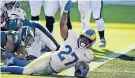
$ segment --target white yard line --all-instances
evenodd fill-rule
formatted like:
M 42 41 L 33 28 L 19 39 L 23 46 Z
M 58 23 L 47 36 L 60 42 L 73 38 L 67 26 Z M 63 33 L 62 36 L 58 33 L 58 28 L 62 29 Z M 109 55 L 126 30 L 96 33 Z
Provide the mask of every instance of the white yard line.
M 130 45 L 116 53 L 112 53 L 108 55 L 107 55 L 106 59 L 107 59 L 109 60 L 105 60 L 103 57 L 103 59 L 99 59 L 91 62 L 89 65 L 90 67 L 90 71 L 92 71 L 98 67 L 104 64 L 109 61 L 114 59 L 119 56 L 128 52 L 131 50 L 135 49 L 135 43 L 131 45 Z M 111 57 L 111 58 L 110 59 L 110 57 Z M 99 61 L 100 61 L 100 62 L 99 63 Z
M 124 70 L 122 71 L 109 69 L 108 70 L 106 69 L 104 70 L 97 70 L 93 72 L 95 72 L 108 73 L 128 73 L 135 74 L 135 71 L 128 70 Z

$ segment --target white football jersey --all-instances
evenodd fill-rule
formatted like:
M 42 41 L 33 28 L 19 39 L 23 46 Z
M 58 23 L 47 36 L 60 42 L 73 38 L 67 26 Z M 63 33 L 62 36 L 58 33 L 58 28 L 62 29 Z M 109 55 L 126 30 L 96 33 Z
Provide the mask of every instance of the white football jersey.
M 52 55 L 50 63 L 52 68 L 57 72 L 60 72 L 75 65 L 77 63 L 75 62 L 81 61 L 90 62 L 90 59 L 91 61 L 94 57 L 92 53 L 91 53 L 89 49 L 84 49 L 78 48 L 77 42 L 79 37 L 78 36 L 74 31 L 70 30 L 68 32 L 68 38 L 62 43 L 60 48 L 59 51 L 54 52 Z
M 14 14 L 17 15 L 23 20 L 26 18 L 26 14 L 25 11 L 20 8 L 14 8 L 16 9 L 12 9 L 7 11 L 8 15 L 8 17 L 12 17 L 10 16 Z

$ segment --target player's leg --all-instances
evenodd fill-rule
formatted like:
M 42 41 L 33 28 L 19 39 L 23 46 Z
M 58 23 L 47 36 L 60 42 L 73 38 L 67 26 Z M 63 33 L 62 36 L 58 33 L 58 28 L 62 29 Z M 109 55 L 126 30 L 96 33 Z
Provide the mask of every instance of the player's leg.
M 44 73 L 51 73 L 52 72 L 51 69 L 46 68 L 50 66 L 49 64 L 52 53 L 46 53 L 44 54 L 30 63 L 26 66 L 25 67 L 13 66 L 1 66 L 0 69 L 1 67 L 1 72 L 10 72 L 18 74 L 30 74 L 37 73 L 41 71 L 46 71 L 44 70 L 48 69 L 48 71 Z
M 61 17 L 64 10 L 65 5 L 67 2 L 68 1 L 57 0 L 59 1 L 59 5 L 61 13 Z M 68 13 L 67 25 L 68 29 L 72 29 L 72 25 L 70 19 L 70 10 Z
M 48 46 L 45 45 L 48 45 L 43 43 L 39 40 L 41 43 L 41 51 L 49 52 L 52 51 Z M 41 29 L 46 29 L 44 30 L 48 31 L 49 34 L 49 30 L 44 26 L 42 26 L 43 28 Z M 41 25 L 41 24 L 40 23 L 40 25 Z
M 40 31 L 42 30 L 36 29 L 37 32 L 40 36 L 40 41 L 49 48 L 53 51 L 58 50 L 60 46 L 59 45 L 52 35 L 46 30 L 45 31 L 45 27 L 44 30 Z
M 36 35 L 38 36 L 35 36 L 33 44 L 30 46 L 32 47 L 26 48 L 28 56 L 27 58 L 28 60 L 32 60 L 32 58 L 35 59 L 32 57 L 36 57 L 36 58 L 40 56 L 41 54 L 40 55 L 41 47 L 40 35 Z M 28 57 L 33 56 L 30 58 Z
M 23 67 L 15 66 L 0 66 L 1 72 L 9 72 L 17 74 L 23 74 L 23 70 L 24 68 Z
M 31 20 L 35 21 L 39 21 L 39 17 L 41 9 L 42 3 L 42 1 L 37 1 L 29 0 L 29 3 L 31 11 Z
M 49 53 L 45 53 L 30 63 L 26 66 L 24 68 L 23 74 L 29 74 L 38 73 L 46 70 L 49 65 L 50 59 L 52 54 L 50 51 Z M 45 73 L 46 73 L 46 72 L 45 71 Z
M 55 21 L 54 17 L 56 12 L 58 8 L 58 2 L 56 1 L 50 1 L 46 0 L 46 2 L 45 0 L 43 6 L 44 4 L 44 10 L 46 22 L 46 26 L 48 30 L 52 33 L 53 33 L 54 25 Z
M 24 60 L 16 59 L 15 56 L 14 58 L 12 53 L 8 53 L 7 58 L 9 59 L 7 64 L 11 63 L 10 64 L 12 63 L 12 65 L 19 65 L 17 66 L 1 66 L 0 68 L 2 73 L 3 72 L 10 72 L 18 74 L 22 74 L 23 70 L 23 67 L 27 65 L 28 65 L 29 62 Z M 22 67 L 19 67 L 20 66 Z
M 21 59 L 18 59 L 12 56 L 9 60 L 6 60 L 6 62 L 5 66 L 12 66 L 13 65 L 23 67 L 29 64 L 29 62 L 25 60 Z
M 91 7 L 90 3 L 91 5 L 90 1 L 86 1 L 78 0 L 78 7 L 81 17 L 82 29 L 89 29 L 90 28 L 90 24 L 89 24 L 91 16 L 91 10 L 90 7 Z
M 91 5 L 92 7 L 93 17 L 95 20 L 97 28 L 99 33 L 100 39 L 99 43 L 99 47 L 105 47 L 106 44 L 104 34 L 104 19 L 103 21 L 101 14 L 102 16 L 102 13 L 103 1 L 92 1 Z

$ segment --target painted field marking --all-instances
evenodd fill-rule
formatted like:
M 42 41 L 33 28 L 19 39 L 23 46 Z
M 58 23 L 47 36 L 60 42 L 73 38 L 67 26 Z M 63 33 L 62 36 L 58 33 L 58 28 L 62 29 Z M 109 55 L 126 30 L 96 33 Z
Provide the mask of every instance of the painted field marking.
M 133 44 L 132 44 L 121 50 L 116 53 L 112 53 L 107 55 L 107 57 L 105 56 L 108 60 L 103 59 L 105 58 L 101 59 L 100 59 L 93 61 L 89 64 L 90 68 L 90 71 L 92 71 L 98 67 L 106 63 L 111 60 L 115 59 L 117 57 L 130 51 L 131 50 L 135 49 L 135 43 Z M 99 61 L 100 61 L 100 62 L 99 63 Z M 102 61 L 103 61 L 103 62 L 102 63 Z
M 104 73 L 128 73 L 135 74 L 135 71 L 125 70 L 122 71 L 109 69 L 104 69 L 106 70 L 97 70 L 93 72 L 98 72 L 101 73 L 99 72 Z

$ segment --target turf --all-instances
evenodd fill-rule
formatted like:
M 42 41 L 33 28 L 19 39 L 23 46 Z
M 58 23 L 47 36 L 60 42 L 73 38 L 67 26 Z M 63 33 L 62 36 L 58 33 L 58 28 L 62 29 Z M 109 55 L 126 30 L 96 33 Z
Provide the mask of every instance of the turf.
M 96 31 L 97 35 L 97 40 L 93 47 L 91 51 L 94 53 L 95 57 L 95 58 L 93 61 L 93 62 L 99 59 L 103 59 L 108 60 L 106 57 L 110 54 L 112 53 L 116 54 L 121 50 L 135 42 L 135 34 L 134 36 L 135 30 L 135 10 L 135 6 L 117 5 L 104 5 L 103 10 L 103 15 L 102 15 L 105 21 L 105 34 L 107 45 L 106 43 L 106 48 L 99 48 L 98 46 L 99 38 L 97 30 L 93 19 L 91 20 L 91 24 L 92 28 Z M 104 64 L 93 71 L 90 72 L 90 78 L 133 78 L 135 77 L 133 72 L 135 72 L 134 69 L 134 61 L 131 61 L 135 57 L 134 50 L 126 54 L 127 58 L 125 57 L 126 58 L 121 58 L 122 56 L 113 60 L 110 61 Z M 73 27 L 74 30 L 79 34 L 82 29 L 81 30 L 80 16 L 77 7 L 76 3 L 75 5 L 71 10 L 71 19 Z M 1 77 L 4 78 L 13 78 L 17 77 L 22 78 L 44 78 L 49 77 L 47 78 L 55 77 L 59 77 L 59 78 L 63 77 L 67 77 L 71 78 L 72 76 L 65 76 L 68 75 L 67 73 L 62 73 L 62 75 L 66 75 L 64 76 L 34 76 L 18 75 L 3 73 L 5 74 L 1 74 Z M 62 42 L 62 40 L 60 37 L 59 22 L 60 16 L 60 12 L 58 11 L 55 18 L 56 20 L 54 34 L 54 36 L 58 42 Z M 22 1 L 24 2 L 21 2 L 21 6 L 26 12 L 29 20 L 30 18 L 30 10 L 29 5 L 26 1 Z M 45 23 L 44 15 L 43 11 L 43 7 L 42 10 L 40 17 L 41 21 L 44 26 Z M 127 56 L 134 57 L 132 58 L 128 58 L 129 57 Z M 122 60 L 124 59 L 128 59 L 129 60 Z
M 135 76 L 135 64 L 134 66 L 135 62 L 135 50 L 133 50 L 125 54 L 121 55 L 115 59 L 108 62 L 99 67 L 93 71 L 90 72 L 91 77 L 94 78 L 94 77 L 99 78 L 109 78 L 107 77 L 112 78 L 134 78 Z
M 134 16 L 135 12 L 135 6 L 125 5 L 103 5 L 102 13 L 103 19 L 104 17 L 105 22 L 118 23 L 135 23 L 135 14 Z M 77 4 L 74 4 L 74 6 L 71 10 L 70 16 L 71 14 L 71 20 L 74 21 L 80 21 L 80 15 L 78 9 Z M 22 1 L 21 4 L 22 8 L 26 11 L 28 17 L 30 20 L 30 12 L 29 3 L 26 1 Z M 59 10 L 56 14 L 55 18 L 58 22 L 60 19 L 60 14 Z M 44 20 L 44 11 L 42 6 L 41 12 L 42 10 L 40 17 L 41 20 Z M 93 23 L 93 20 L 92 21 Z

